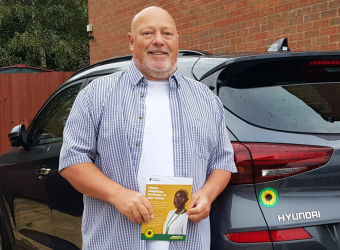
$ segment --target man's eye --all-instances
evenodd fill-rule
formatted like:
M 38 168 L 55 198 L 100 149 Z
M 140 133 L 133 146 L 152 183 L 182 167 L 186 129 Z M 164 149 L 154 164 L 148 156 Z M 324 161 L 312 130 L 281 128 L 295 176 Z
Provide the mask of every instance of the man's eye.
M 172 34 L 167 32 L 165 34 L 166 36 L 170 36 Z

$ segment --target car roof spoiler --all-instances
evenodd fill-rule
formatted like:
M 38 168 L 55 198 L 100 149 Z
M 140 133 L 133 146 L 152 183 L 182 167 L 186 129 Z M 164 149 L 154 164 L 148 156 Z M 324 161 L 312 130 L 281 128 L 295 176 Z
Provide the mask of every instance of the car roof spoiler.
M 290 52 L 290 50 L 288 46 L 288 40 L 287 38 L 283 38 L 278 40 L 274 43 L 267 49 L 266 53 L 279 53 L 279 52 L 283 53 Z

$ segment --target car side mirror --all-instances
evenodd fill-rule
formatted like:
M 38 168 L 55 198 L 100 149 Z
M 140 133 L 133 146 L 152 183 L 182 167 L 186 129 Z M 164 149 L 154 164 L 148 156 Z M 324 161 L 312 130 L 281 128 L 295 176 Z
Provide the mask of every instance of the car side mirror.
M 22 146 L 25 147 L 27 146 L 27 140 L 25 126 L 24 124 L 20 124 L 20 125 L 15 126 L 11 131 L 8 136 L 11 144 L 11 146 L 16 147 Z

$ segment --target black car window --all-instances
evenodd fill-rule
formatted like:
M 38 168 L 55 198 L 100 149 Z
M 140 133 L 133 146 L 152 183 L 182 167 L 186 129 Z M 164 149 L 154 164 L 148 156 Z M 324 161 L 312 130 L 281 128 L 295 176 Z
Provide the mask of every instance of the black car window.
M 33 132 L 31 140 L 31 144 L 40 144 L 53 142 L 62 141 L 63 132 L 64 126 L 76 97 L 79 91 L 81 84 L 77 84 L 70 87 L 64 90 L 55 96 L 44 108 L 40 114 L 35 121 L 31 129 Z
M 275 130 L 304 133 L 340 133 L 340 63 L 336 60 L 310 60 L 309 62 L 298 60 L 292 60 L 288 62 L 273 62 L 260 65 L 250 68 L 239 74 L 233 75 L 227 78 L 223 79 L 222 86 L 219 91 L 219 96 L 226 108 L 240 118 L 254 125 Z

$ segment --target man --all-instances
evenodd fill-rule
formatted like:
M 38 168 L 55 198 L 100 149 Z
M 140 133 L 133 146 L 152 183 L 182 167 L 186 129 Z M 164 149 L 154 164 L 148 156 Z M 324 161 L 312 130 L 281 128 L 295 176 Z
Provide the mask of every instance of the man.
M 83 249 L 209 249 L 210 241 L 210 228 L 208 216 L 212 202 L 228 183 L 232 172 L 236 171 L 233 159 L 233 153 L 224 122 L 223 107 L 218 98 L 204 85 L 179 75 L 176 69 L 177 57 L 179 49 L 179 39 L 174 21 L 168 12 L 158 7 L 149 7 L 137 14 L 132 21 L 131 31 L 128 35 L 130 48 L 133 55 L 133 60 L 128 70 L 103 77 L 94 81 L 79 93 L 71 112 L 64 130 L 64 140 L 60 158 L 60 174 L 64 177 L 79 191 L 84 194 L 84 210 L 82 227 L 83 241 Z M 184 242 L 148 241 L 140 241 L 141 223 L 150 221 L 153 217 L 152 207 L 144 196 L 146 179 L 151 175 L 176 176 L 193 178 L 193 191 L 188 216 L 187 238 Z

